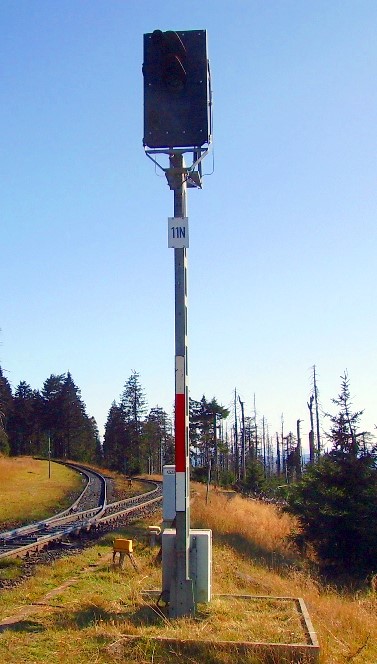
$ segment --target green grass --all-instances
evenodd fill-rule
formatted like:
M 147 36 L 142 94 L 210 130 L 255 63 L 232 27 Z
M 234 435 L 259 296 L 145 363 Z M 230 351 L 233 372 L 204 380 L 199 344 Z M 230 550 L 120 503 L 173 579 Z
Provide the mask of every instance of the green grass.
M 22 574 L 22 560 L 18 558 L 4 558 L 0 560 L 0 580 L 13 580 L 19 578 Z

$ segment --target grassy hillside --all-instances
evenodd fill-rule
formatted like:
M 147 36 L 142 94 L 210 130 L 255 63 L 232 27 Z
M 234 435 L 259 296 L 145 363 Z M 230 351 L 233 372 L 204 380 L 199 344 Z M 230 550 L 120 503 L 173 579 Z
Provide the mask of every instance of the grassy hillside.
M 14 525 L 45 518 L 69 505 L 72 501 L 72 496 L 78 494 L 83 488 L 82 478 L 72 470 L 59 464 L 51 463 L 51 475 L 49 479 L 48 461 L 36 460 L 30 457 L 17 457 L 9 458 L 0 456 L 0 484 L 1 490 L 0 513 L 0 530 L 7 524 Z
M 40 569 L 35 577 L 24 582 L 20 588 L 0 594 L 0 621 L 7 616 L 15 616 L 14 624 L 0 634 L 0 660 L 8 664 L 60 662 L 75 664 L 123 662 L 179 662 L 185 664 L 253 662 L 243 655 L 239 658 L 215 657 L 207 652 L 178 656 L 172 647 L 162 656 L 155 644 L 147 639 L 143 644 L 124 644 L 123 635 L 179 634 L 181 638 L 205 639 L 212 631 L 218 640 L 226 638 L 285 639 L 290 616 L 278 616 L 273 605 L 269 614 L 257 613 L 244 606 L 224 606 L 216 600 L 206 607 L 201 607 L 195 620 L 170 621 L 156 612 L 141 594 L 142 589 L 161 588 L 161 567 L 154 563 L 156 552 L 147 546 L 146 527 L 159 519 L 156 517 L 131 525 L 118 533 L 133 540 L 138 570 L 134 570 L 127 560 L 122 571 L 111 564 L 111 544 L 114 534 L 107 535 L 98 543 L 77 556 L 67 558 Z M 285 539 L 293 523 L 287 515 L 282 515 L 272 506 L 246 500 L 232 494 L 210 493 L 210 502 L 206 504 L 203 488 L 195 485 L 191 519 L 192 526 L 212 528 L 214 537 L 213 558 L 213 593 L 232 593 L 304 597 L 321 644 L 321 664 L 375 664 L 377 660 L 377 600 L 371 590 L 338 593 L 309 574 Z
M 199 495 L 193 506 L 193 520 L 198 527 L 209 527 L 213 529 L 216 555 L 214 559 L 214 592 L 220 592 L 219 585 L 223 588 L 222 592 L 231 592 L 231 587 L 237 586 L 238 591 L 260 594 L 303 597 L 320 641 L 322 651 L 321 664 L 342 664 L 350 662 L 357 664 L 377 664 L 377 596 L 370 588 L 354 591 L 350 588 L 339 591 L 325 585 L 311 574 L 304 560 L 299 558 L 289 544 L 287 537 L 295 522 L 288 515 L 283 514 L 272 505 L 247 500 L 237 496 L 229 499 L 224 495 L 212 493 L 209 505 Z

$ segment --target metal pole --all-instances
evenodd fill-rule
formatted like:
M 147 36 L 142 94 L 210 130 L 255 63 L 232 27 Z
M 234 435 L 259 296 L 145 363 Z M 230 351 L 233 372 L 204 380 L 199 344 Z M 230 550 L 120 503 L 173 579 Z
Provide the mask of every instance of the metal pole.
M 189 511 L 189 417 L 187 359 L 187 255 L 186 248 L 175 248 L 174 252 L 175 272 L 175 441 L 176 497 L 176 529 L 174 570 L 172 576 L 169 601 L 169 617 L 176 617 L 193 615 L 195 610 L 193 582 L 189 575 L 190 516 Z M 184 171 L 183 154 L 175 153 L 170 156 L 170 168 L 174 184 L 174 218 L 186 218 L 186 183 Z

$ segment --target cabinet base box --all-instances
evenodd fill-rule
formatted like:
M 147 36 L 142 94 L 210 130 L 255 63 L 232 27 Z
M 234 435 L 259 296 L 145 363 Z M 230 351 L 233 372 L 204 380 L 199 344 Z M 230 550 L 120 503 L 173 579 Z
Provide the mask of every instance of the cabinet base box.
M 212 589 L 212 531 L 205 529 L 190 529 L 189 558 L 189 573 L 190 577 L 193 581 L 195 603 L 206 603 L 211 601 Z M 170 591 L 172 575 L 175 568 L 175 548 L 176 530 L 168 528 L 162 534 L 162 591 L 167 597 Z

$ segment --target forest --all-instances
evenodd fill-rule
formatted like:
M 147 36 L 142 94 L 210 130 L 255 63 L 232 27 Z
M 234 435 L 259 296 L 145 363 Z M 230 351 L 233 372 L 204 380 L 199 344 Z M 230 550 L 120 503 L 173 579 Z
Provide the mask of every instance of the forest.
M 293 540 L 325 571 L 333 575 L 345 572 L 362 576 L 377 572 L 377 450 L 372 434 L 359 430 L 362 411 L 353 411 L 349 379 L 346 372 L 341 378 L 340 394 L 332 400 L 336 413 L 324 413 L 329 425 L 328 431 L 322 434 L 330 451 L 323 452 L 319 428 L 315 434 L 313 423 L 309 436 L 309 455 L 304 457 L 298 421 L 296 434 L 290 431 L 285 435 L 283 427 L 272 436 L 264 419 L 257 421 L 257 416 L 246 418 L 242 402 L 235 392 L 233 413 L 213 399 L 190 400 L 190 458 L 192 479 L 219 486 L 231 487 L 249 496 L 280 501 L 284 508 L 297 518 L 298 528 Z M 26 455 L 74 460 L 97 464 L 130 476 L 141 473 L 161 473 L 163 465 L 174 463 L 174 430 L 172 420 L 163 408 L 156 406 L 148 410 L 146 397 L 138 373 L 134 371 L 126 381 L 118 400 L 110 405 L 102 443 L 96 421 L 88 415 L 81 394 L 70 373 L 49 376 L 39 391 L 23 381 L 13 390 L 0 367 L 0 454 L 13 456 Z M 315 391 L 308 405 L 310 412 L 315 396 Z
M 141 472 L 160 472 L 163 463 L 173 462 L 173 441 L 171 420 L 162 408 L 154 407 L 147 414 L 146 400 L 138 375 L 135 371 L 126 382 L 118 404 L 114 401 L 110 407 L 105 428 L 104 439 L 101 443 L 97 424 L 94 418 L 89 416 L 79 388 L 75 383 L 70 372 L 58 375 L 52 374 L 45 380 L 41 389 L 33 389 L 26 381 L 21 381 L 14 391 L 0 366 L 0 454 L 13 456 L 28 455 L 66 459 L 98 464 L 130 475 Z
M 74 382 L 70 373 L 50 376 L 45 381 L 41 390 L 34 389 L 22 380 L 13 392 L 9 382 L 0 367 L 0 453 L 13 456 L 26 455 L 59 458 L 64 458 L 89 462 L 100 461 L 102 454 L 99 435 L 96 421 L 87 415 L 85 406 L 79 389 Z
M 102 442 L 94 418 L 88 416 L 80 391 L 71 374 L 52 374 L 45 381 L 41 389 L 34 389 L 24 380 L 13 390 L 0 366 L 0 453 L 11 456 L 24 455 L 49 456 L 98 463 L 127 474 L 161 472 L 163 464 L 174 463 L 173 425 L 171 416 L 159 405 L 148 410 L 146 397 L 138 373 L 134 371 L 126 381 L 118 400 L 114 400 L 110 406 Z M 219 404 L 215 397 L 208 399 L 204 394 L 200 400 L 190 399 L 190 455 L 192 468 L 197 478 L 204 477 L 218 484 L 249 483 L 250 489 L 261 490 L 267 479 L 275 477 L 287 482 L 301 475 L 305 459 L 303 455 L 300 431 L 285 433 L 283 418 L 280 431 L 271 435 L 264 417 L 258 420 L 254 405 L 254 416 L 245 417 L 244 404 L 235 391 L 233 412 Z M 320 436 L 311 431 L 310 461 L 314 459 L 314 446 L 320 451 Z M 254 472 L 254 485 L 250 479 Z

